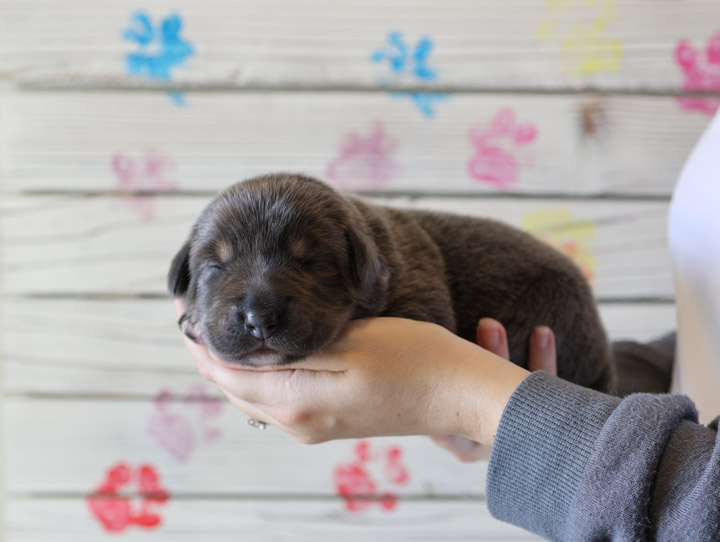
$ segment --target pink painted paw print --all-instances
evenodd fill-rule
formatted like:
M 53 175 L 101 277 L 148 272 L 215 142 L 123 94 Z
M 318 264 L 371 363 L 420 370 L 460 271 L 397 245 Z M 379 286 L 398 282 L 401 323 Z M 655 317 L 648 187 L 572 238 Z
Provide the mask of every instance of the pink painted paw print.
M 518 180 L 522 167 L 532 166 L 532 158 L 525 150 L 537 139 L 537 128 L 532 124 L 518 124 L 513 110 L 507 107 L 499 110 L 491 121 L 489 125 L 472 127 L 468 136 L 476 149 L 476 153 L 470 160 L 468 164 L 468 172 L 470 177 L 478 181 L 490 183 L 500 190 L 507 190 Z
M 218 428 L 209 425 L 210 420 L 220 415 L 225 405 L 223 402 L 212 400 L 208 394 L 205 385 L 199 384 L 188 388 L 189 395 L 187 395 L 186 404 L 189 408 L 194 408 L 199 416 L 202 427 L 202 432 L 206 441 L 213 442 L 219 439 L 222 435 L 222 431 Z
M 396 487 L 406 486 L 410 478 L 409 472 L 403 463 L 402 452 L 400 446 L 391 446 L 372 451 L 368 440 L 360 440 L 355 445 L 354 452 L 355 458 L 349 462 L 336 467 L 333 475 L 335 488 L 338 495 L 344 499 L 346 511 L 355 512 L 360 512 L 368 509 L 376 503 L 385 511 L 393 511 L 397 505 L 397 496 L 393 491 L 380 487 L 386 484 Z M 383 484 L 377 483 L 379 478 Z
M 219 415 L 223 408 L 223 403 L 211 399 L 202 385 L 189 388 L 185 403 L 181 403 L 180 412 L 173 410 L 173 405 L 169 400 L 173 394 L 167 389 L 162 389 L 155 400 L 155 410 L 149 420 L 147 428 L 148 432 L 153 439 L 173 457 L 179 462 L 184 463 L 188 461 L 198 441 L 203 441 L 210 443 L 217 441 L 223 434 L 219 428 L 210 425 L 211 419 Z
M 720 32 L 716 32 L 707 42 L 704 53 L 698 50 L 688 40 L 681 40 L 677 45 L 675 51 L 675 59 L 684 76 L 684 82 L 683 89 L 687 91 L 713 91 L 720 92 Z M 697 111 L 713 116 L 720 105 L 720 99 L 714 98 L 679 98 L 678 101 L 684 109 Z
M 398 145 L 396 140 L 388 135 L 382 123 L 376 122 L 370 133 L 366 137 L 355 132 L 350 133 L 343 141 L 339 155 L 328 165 L 327 175 L 338 187 L 348 190 L 378 190 L 396 175 L 399 169 L 393 157 Z
M 135 159 L 122 153 L 116 153 L 112 156 L 111 165 L 117 179 L 116 188 L 121 191 L 135 192 L 150 191 L 172 191 L 177 190 L 177 184 L 167 179 L 166 174 L 174 168 L 174 162 L 166 156 L 149 149 L 142 158 Z M 140 195 L 134 195 L 127 200 L 144 221 L 154 218 L 154 201 L 152 196 Z

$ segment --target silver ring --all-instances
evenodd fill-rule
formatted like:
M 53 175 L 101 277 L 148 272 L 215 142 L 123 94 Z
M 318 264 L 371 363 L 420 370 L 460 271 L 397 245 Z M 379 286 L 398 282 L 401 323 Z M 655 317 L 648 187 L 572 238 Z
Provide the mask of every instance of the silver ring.
M 266 423 L 256 419 L 252 418 L 251 418 L 247 420 L 248 425 L 256 429 L 263 431 L 266 429 L 267 425 Z

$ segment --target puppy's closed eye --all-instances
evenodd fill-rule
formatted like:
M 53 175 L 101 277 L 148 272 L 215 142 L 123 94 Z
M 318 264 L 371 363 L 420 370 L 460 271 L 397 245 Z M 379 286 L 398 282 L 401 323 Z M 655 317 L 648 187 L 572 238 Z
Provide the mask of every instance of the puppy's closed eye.
M 314 274 L 325 275 L 336 274 L 338 271 L 335 261 L 329 258 L 309 258 L 301 260 L 301 267 L 305 270 Z
M 217 262 L 208 262 L 204 265 L 209 269 L 217 271 L 224 271 L 227 269 L 223 265 Z

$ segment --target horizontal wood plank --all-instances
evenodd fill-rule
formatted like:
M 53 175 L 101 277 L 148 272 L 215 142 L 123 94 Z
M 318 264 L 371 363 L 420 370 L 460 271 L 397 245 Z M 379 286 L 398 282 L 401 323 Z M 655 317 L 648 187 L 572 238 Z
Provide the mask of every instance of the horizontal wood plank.
M 195 542 L 200 538 L 214 542 L 235 542 L 239 539 L 252 542 L 331 541 L 364 542 L 368 540 L 381 540 L 389 542 L 442 541 L 530 542 L 540 539 L 516 528 L 492 519 L 483 501 L 400 501 L 395 509 L 388 512 L 375 505 L 360 512 L 346 512 L 339 501 L 266 500 L 262 501 L 193 500 L 170 500 L 167 504 L 151 508 L 161 519 L 160 525 L 152 529 L 144 529 L 131 525 L 119 532 L 108 533 L 91 514 L 85 500 L 44 498 L 24 499 L 15 498 L 9 501 L 7 542 L 96 542 L 100 540 L 152 540 L 156 542 Z
M 119 300 L 7 299 L 0 306 L 0 329 L 3 335 L 0 355 L 5 367 L 5 391 L 12 394 L 61 394 L 66 395 L 155 397 L 164 387 L 181 397 L 201 382 L 194 364 L 185 349 L 175 322 L 174 310 L 170 302 L 162 300 Z M 649 340 L 675 328 L 675 308 L 673 304 L 601 304 L 600 309 L 601 317 L 611 339 L 629 339 L 641 342 Z M 212 389 L 208 389 L 213 398 L 221 396 Z
M 416 193 L 624 194 L 669 196 L 683 164 L 711 117 L 682 109 L 675 98 L 574 96 L 458 95 L 438 103 L 433 118 L 425 118 L 407 98 L 365 93 L 188 93 L 186 107 L 179 109 L 160 93 L 9 92 L 0 103 L 3 128 L 0 132 L 0 187 L 6 191 L 214 191 L 243 178 L 275 171 L 302 171 L 324 179 L 342 189 L 371 192 Z
M 14 394 L 48 394 L 153 397 L 166 387 L 181 395 L 201 382 L 194 364 L 183 346 L 170 302 L 159 300 L 60 300 L 22 299 L 6 301 L 0 305 L 0 327 L 3 333 L 1 356 L 5 366 L 5 391 Z M 640 342 L 649 340 L 675 328 L 675 307 L 671 304 L 604 304 L 600 306 L 600 314 L 611 339 L 628 339 Z M 213 397 L 221 397 L 212 391 Z
M 109 401 L 95 400 L 6 398 L 6 445 L 7 489 L 9 494 L 43 492 L 87 494 L 102 483 L 107 470 L 121 462 L 134 466 L 147 463 L 157 469 L 169 491 L 176 494 L 233 495 L 337 495 L 336 468 L 357 464 L 356 440 L 335 441 L 313 446 L 301 445 L 276 428 L 259 431 L 245 424 L 248 417 L 225 402 Z M 360 463 L 381 488 L 399 495 L 429 496 L 442 495 L 481 495 L 484 491 L 486 463 L 462 464 L 425 437 L 396 437 L 365 440 L 369 443 L 369 460 Z M 388 470 L 387 456 L 391 447 L 399 448 L 405 478 L 400 480 Z
M 1 273 L 5 292 L 10 294 L 105 293 L 165 293 L 165 279 L 171 258 L 181 246 L 194 219 L 210 198 L 192 197 L 126 198 L 58 196 L 54 197 L 7 197 L 0 204 L 0 242 L 3 246 Z M 474 216 L 485 216 L 528 229 L 572 255 L 593 279 L 596 297 L 602 298 L 672 298 L 672 276 L 666 245 L 666 226 L 667 202 L 547 200 L 543 199 L 396 198 L 376 200 L 399 206 L 441 210 Z M 152 218 L 145 218 L 149 208 Z
M 200 3 L 190 0 L 149 0 L 141 4 L 124 0 L 48 2 L 44 0 L 3 0 L 0 24 L 0 71 L 35 85 L 145 85 L 168 80 L 179 84 L 246 88 L 251 86 L 308 87 L 322 85 L 374 87 L 389 83 L 404 87 L 427 83 L 456 88 L 666 89 L 681 90 L 684 85 L 683 71 L 674 58 L 678 42 L 686 39 L 701 51 L 718 28 L 720 4 L 702 0 L 657 0 L 649 4 L 640 0 L 617 0 L 548 2 L 512 0 L 502 2 L 459 0 L 443 2 L 397 0 L 392 2 L 355 0 L 339 3 L 328 0 L 299 3 L 291 0 L 268 2 L 210 0 Z M 181 25 L 168 61 L 153 69 L 138 59 L 134 65 L 136 75 L 130 76 L 127 54 L 144 55 L 161 63 L 159 26 L 175 13 Z M 147 15 L 147 28 L 131 18 L 138 13 Z M 399 46 L 390 45 L 388 34 L 400 32 Z M 136 37 L 123 37 L 128 29 L 133 29 Z M 418 48 L 424 37 L 431 46 Z M 417 52 L 422 61 L 415 64 L 412 56 Z M 397 60 L 392 70 L 390 59 Z

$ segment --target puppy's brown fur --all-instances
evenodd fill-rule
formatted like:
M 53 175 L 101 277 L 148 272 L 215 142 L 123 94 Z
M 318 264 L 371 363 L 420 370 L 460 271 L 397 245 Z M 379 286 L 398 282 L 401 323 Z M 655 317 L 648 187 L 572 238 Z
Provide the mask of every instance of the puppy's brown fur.
M 189 239 L 174 258 L 169 275 L 169 292 L 184 299 L 187 310 L 183 329 L 228 361 L 248 365 L 280 364 L 295 361 L 331 343 L 351 319 L 375 316 L 394 316 L 434 322 L 473 342 L 478 319 L 488 316 L 499 320 L 506 327 L 512 361 L 527 365 L 529 335 L 536 325 L 549 325 L 556 334 L 559 376 L 589 387 L 608 389 L 613 378 L 607 342 L 588 284 L 574 264 L 562 254 L 525 233 L 494 221 L 439 213 L 385 208 L 342 195 L 319 181 L 299 175 L 281 174 L 259 177 L 233 185 L 211 202 L 193 225 Z

